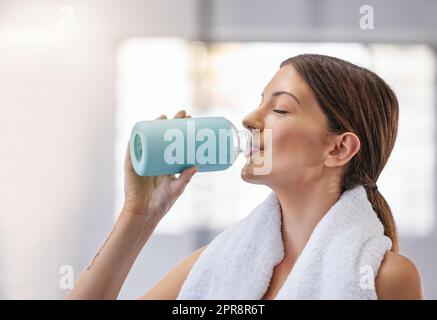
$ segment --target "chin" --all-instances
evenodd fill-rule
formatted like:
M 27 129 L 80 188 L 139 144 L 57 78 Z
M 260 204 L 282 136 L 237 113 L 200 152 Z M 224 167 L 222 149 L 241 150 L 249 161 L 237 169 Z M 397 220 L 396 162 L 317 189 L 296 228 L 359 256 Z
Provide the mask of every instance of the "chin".
M 246 164 L 242 169 L 240 175 L 243 181 L 253 184 L 258 184 L 267 185 L 268 179 L 270 175 L 271 174 L 265 175 L 255 175 L 253 171 L 254 167 L 250 164 Z

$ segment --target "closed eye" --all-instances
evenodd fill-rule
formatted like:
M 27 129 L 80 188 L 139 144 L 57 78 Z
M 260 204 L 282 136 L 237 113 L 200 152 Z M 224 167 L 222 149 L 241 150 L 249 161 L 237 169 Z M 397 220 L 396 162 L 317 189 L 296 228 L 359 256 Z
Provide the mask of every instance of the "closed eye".
M 274 112 L 281 114 L 285 114 L 289 113 L 289 112 L 285 110 L 273 109 Z

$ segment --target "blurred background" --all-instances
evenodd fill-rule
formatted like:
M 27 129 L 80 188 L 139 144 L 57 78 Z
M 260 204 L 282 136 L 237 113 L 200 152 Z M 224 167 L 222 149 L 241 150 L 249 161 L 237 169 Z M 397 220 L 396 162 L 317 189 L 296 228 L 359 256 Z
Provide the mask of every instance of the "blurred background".
M 75 281 L 100 247 L 121 209 L 123 198 L 123 158 L 130 131 L 136 121 L 156 118 L 164 112 L 171 118 L 178 109 L 186 109 L 191 116 L 218 115 L 227 117 L 240 128 L 243 117 L 259 104 L 261 91 L 286 58 L 303 53 L 319 53 L 337 56 L 375 71 L 393 87 L 398 96 L 401 108 L 398 140 L 391 157 L 378 182 L 379 188 L 391 206 L 399 228 L 402 253 L 414 261 L 422 275 L 427 298 L 437 299 L 436 254 L 436 120 L 437 1 L 386 0 L 382 1 L 336 0 L 173 0 L 84 0 L 54 1 L 0 0 L 0 299 L 62 299 L 68 291 L 61 279 L 67 270 L 73 272 Z M 178 262 L 199 247 L 210 242 L 216 234 L 247 215 L 269 192 L 267 187 L 244 184 L 239 175 L 245 159 L 240 160 L 226 171 L 197 174 L 182 196 L 157 228 L 136 262 L 120 294 L 120 299 L 135 299 L 144 293 Z

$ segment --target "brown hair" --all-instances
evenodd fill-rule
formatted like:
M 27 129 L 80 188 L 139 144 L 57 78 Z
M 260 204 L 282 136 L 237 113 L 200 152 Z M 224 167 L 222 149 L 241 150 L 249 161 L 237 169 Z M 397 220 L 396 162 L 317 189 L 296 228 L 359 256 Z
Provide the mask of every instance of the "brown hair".
M 340 59 L 328 56 L 312 54 L 304 54 L 287 59 L 281 63 L 281 67 L 291 64 L 311 88 L 322 110 L 327 117 L 330 131 L 334 133 L 353 132 L 360 138 L 361 148 L 348 164 L 343 172 L 342 183 L 342 192 L 351 189 L 360 184 L 365 187 L 368 198 L 384 227 L 384 233 L 393 241 L 392 251 L 398 252 L 399 248 L 396 226 L 389 206 L 380 192 L 375 188 L 376 182 L 388 159 L 394 146 L 397 134 L 399 108 L 396 95 L 386 83 L 376 74 L 366 69 Z

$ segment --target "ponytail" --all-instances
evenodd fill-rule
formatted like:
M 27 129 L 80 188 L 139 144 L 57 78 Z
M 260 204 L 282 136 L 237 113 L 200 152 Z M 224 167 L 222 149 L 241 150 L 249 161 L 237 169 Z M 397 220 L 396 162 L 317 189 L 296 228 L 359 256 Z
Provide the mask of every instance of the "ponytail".
M 384 234 L 391 239 L 392 243 L 392 247 L 391 251 L 399 253 L 399 244 L 397 230 L 395 222 L 390 208 L 388 204 L 383 196 L 377 188 L 374 188 L 365 186 L 368 198 L 384 227 Z

